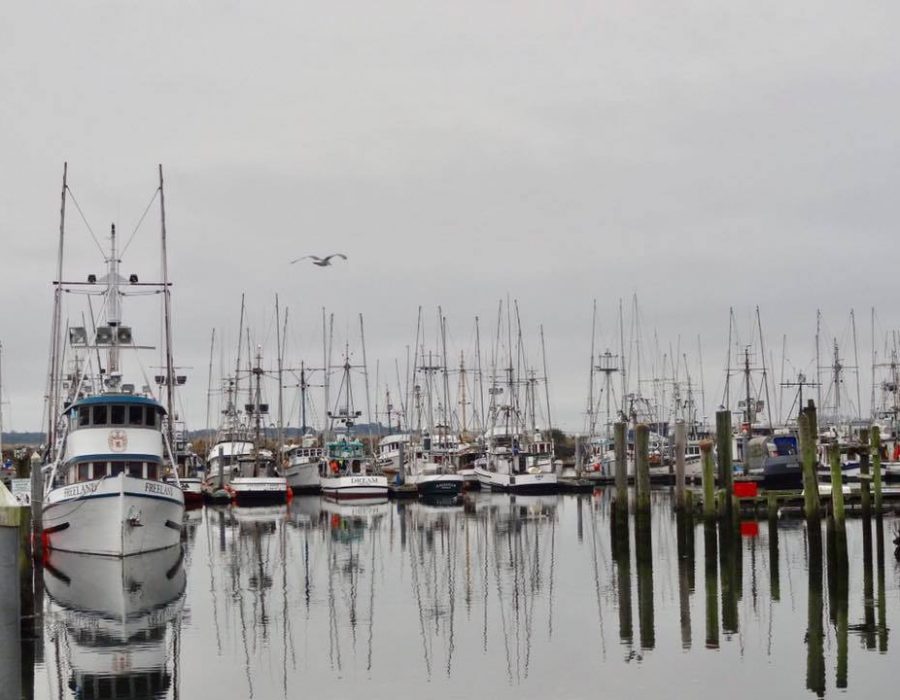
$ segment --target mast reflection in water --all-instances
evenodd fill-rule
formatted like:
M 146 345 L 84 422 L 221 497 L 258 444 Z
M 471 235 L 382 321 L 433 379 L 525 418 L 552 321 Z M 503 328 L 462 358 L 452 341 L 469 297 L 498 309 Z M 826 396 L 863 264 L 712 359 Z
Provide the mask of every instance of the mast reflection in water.
M 120 561 L 52 554 L 45 576 L 47 592 L 43 663 L 36 667 L 33 697 L 256 698 L 387 696 L 420 693 L 438 699 L 473 695 L 493 697 L 689 697 L 718 700 L 725 688 L 731 698 L 825 697 L 845 688 L 856 696 L 869 696 L 893 687 L 889 622 L 900 613 L 900 575 L 890 547 L 898 520 L 848 520 L 846 535 L 840 536 L 824 522 L 820 531 L 808 531 L 803 521 L 709 524 L 674 514 L 668 492 L 653 492 L 652 519 L 615 520 L 608 493 L 573 496 L 515 496 L 485 493 L 468 495 L 462 503 L 443 506 L 412 502 L 333 503 L 317 497 L 298 497 L 289 505 L 261 508 L 211 507 L 188 513 L 183 566 L 180 550 Z

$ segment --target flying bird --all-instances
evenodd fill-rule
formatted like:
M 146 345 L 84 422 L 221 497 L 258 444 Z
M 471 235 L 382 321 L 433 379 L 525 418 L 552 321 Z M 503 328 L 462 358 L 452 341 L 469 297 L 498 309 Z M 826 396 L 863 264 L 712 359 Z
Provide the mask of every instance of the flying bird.
M 329 255 L 323 258 L 313 255 L 307 255 L 290 261 L 291 265 L 305 259 L 312 259 L 313 264 L 321 267 L 330 266 L 332 258 L 337 257 L 347 261 L 347 256 L 343 254 L 338 253 Z

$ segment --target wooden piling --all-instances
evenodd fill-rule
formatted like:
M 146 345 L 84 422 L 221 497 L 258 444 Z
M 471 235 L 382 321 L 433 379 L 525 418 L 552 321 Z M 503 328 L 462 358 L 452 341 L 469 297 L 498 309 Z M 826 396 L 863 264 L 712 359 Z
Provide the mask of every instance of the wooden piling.
M 615 477 L 616 494 L 615 499 L 615 514 L 621 520 L 627 520 L 628 510 L 627 467 L 627 435 L 625 422 L 619 421 L 614 424 Z
M 871 517 L 870 477 L 869 432 L 867 428 L 862 428 L 859 434 L 860 449 L 859 454 L 860 476 L 860 504 L 863 517 L 867 520 Z
M 732 424 L 730 411 L 723 409 L 716 412 L 716 447 L 717 451 L 719 484 L 720 488 L 730 495 L 733 491 L 733 463 L 732 440 Z M 725 498 L 726 508 L 730 508 L 731 498 Z
M 816 437 L 811 425 L 815 419 L 811 420 L 808 412 L 805 408 L 801 413 L 798 420 L 800 443 L 801 461 L 804 490 L 805 515 L 808 522 L 818 521 L 820 517 L 820 508 L 817 476 L 816 475 Z
M 41 469 L 41 458 L 38 452 L 34 451 L 30 458 L 31 500 L 31 523 L 33 535 L 33 556 L 40 559 L 43 555 L 42 505 L 43 501 L 43 477 Z
M 839 446 L 835 443 L 830 446 L 829 452 L 831 471 L 832 513 L 835 525 L 836 531 L 841 534 L 845 533 L 845 519 L 840 452 Z
M 675 425 L 675 487 L 676 507 L 679 511 L 683 511 L 685 507 L 685 458 L 687 438 L 686 426 L 683 420 L 678 420 Z
M 871 429 L 870 438 L 870 447 L 872 471 L 872 479 L 874 494 L 874 506 L 876 515 L 881 515 L 882 511 L 882 477 L 881 448 L 880 427 L 874 424 Z
M 716 514 L 715 503 L 715 485 L 714 468 L 712 452 L 713 443 L 709 440 L 702 440 L 700 444 L 702 464 L 703 496 L 703 515 L 706 522 L 710 522 L 714 519 Z
M 635 429 L 635 470 L 636 504 L 637 511 L 648 514 L 650 510 L 650 487 L 649 464 L 649 427 L 645 424 L 638 424 Z

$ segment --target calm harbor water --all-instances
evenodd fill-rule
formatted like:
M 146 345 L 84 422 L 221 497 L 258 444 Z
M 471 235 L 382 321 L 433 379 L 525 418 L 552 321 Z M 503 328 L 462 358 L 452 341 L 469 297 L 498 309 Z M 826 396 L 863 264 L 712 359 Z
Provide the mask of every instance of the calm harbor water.
M 667 492 L 655 492 L 650 532 L 636 538 L 632 516 L 627 539 L 612 529 L 610 493 L 580 496 L 515 497 L 474 493 L 460 506 L 442 507 L 410 502 L 339 506 L 316 497 L 296 498 L 289 507 L 255 508 L 209 507 L 188 513 L 185 548 L 122 561 L 53 553 L 43 574 L 44 590 L 36 595 L 44 632 L 23 655 L 22 698 L 277 698 L 414 697 L 659 697 L 728 698 L 869 697 L 894 689 L 897 669 L 891 626 L 900 618 L 900 571 L 891 544 L 899 521 L 848 521 L 846 555 L 824 523 L 819 538 L 798 520 L 709 530 L 700 525 L 678 527 Z

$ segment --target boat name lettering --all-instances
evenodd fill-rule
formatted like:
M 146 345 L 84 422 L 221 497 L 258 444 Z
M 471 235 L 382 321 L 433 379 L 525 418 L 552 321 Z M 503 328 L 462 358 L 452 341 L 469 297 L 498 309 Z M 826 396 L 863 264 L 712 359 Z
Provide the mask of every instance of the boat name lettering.
M 367 477 L 351 477 L 351 483 L 354 484 L 363 485 L 374 484 L 378 483 L 378 477 L 371 476 Z
M 173 490 L 171 486 L 153 482 L 149 482 L 145 484 L 145 492 L 165 495 L 168 496 L 173 496 Z
M 93 493 L 97 488 L 100 482 L 88 482 L 66 487 L 63 492 L 63 498 L 65 499 L 77 497 L 86 494 Z

